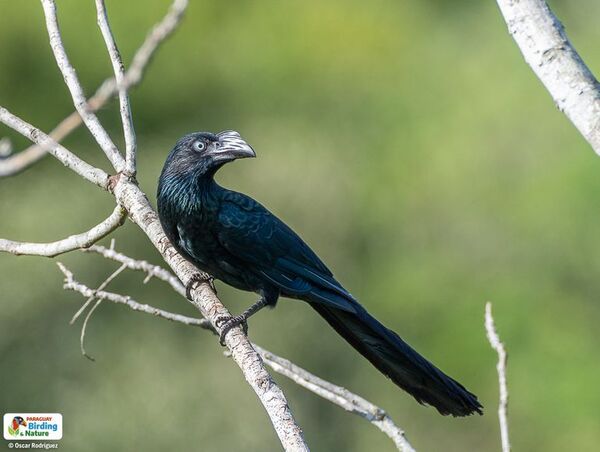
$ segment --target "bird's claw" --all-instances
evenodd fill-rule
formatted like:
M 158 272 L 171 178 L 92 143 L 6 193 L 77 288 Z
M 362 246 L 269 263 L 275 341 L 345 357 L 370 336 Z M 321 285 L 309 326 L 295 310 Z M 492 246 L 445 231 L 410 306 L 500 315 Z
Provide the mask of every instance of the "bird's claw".
M 216 289 L 214 283 L 214 278 L 209 276 L 204 275 L 200 273 L 195 273 L 188 282 L 186 286 L 186 298 L 191 301 L 192 300 L 191 291 L 195 289 L 200 283 L 207 282 L 210 286 L 212 290 L 216 293 Z
M 244 333 L 247 336 L 248 330 L 247 318 L 243 315 L 239 315 L 237 316 L 222 316 L 216 319 L 215 323 L 216 327 L 220 329 L 219 341 L 222 346 L 225 346 L 225 338 L 231 329 L 241 325 Z

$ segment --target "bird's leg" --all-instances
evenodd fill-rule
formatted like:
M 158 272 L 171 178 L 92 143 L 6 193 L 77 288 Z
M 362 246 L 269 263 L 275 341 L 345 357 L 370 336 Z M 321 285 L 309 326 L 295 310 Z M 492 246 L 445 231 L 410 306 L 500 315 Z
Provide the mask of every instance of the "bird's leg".
M 205 274 L 199 273 L 194 273 L 188 282 L 186 286 L 186 297 L 188 300 L 192 300 L 191 291 L 195 289 L 198 285 L 204 282 L 208 282 L 212 290 L 216 293 L 216 289 L 214 283 L 214 278 Z
M 217 319 L 215 323 L 217 327 L 221 329 L 220 336 L 220 343 L 223 347 L 225 344 L 225 338 L 228 332 L 233 328 L 241 324 L 245 334 L 247 335 L 248 330 L 247 319 L 269 304 L 267 298 L 263 296 L 257 302 L 253 304 L 241 314 L 236 316 L 222 316 Z

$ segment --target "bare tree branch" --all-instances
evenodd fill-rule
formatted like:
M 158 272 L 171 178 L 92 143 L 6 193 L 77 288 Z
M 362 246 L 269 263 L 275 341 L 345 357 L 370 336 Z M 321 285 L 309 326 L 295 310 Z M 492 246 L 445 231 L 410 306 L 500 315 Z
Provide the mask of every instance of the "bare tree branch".
M 110 27 L 106 10 L 104 0 L 96 0 L 97 16 L 97 20 L 103 36 L 112 64 L 119 97 L 121 120 L 123 128 L 126 150 L 126 157 L 125 170 L 128 175 L 135 175 L 136 169 L 136 139 L 127 88 L 125 84 L 125 72 L 123 62 Z
M 144 72 L 158 47 L 172 34 L 179 24 L 188 5 L 188 0 L 174 0 L 169 11 L 162 21 L 156 25 L 148 35 L 134 56 L 131 66 L 127 69 L 123 83 L 126 88 L 131 88 L 137 85 L 142 80 Z M 47 149 L 37 144 L 35 144 L 22 151 L 0 160 L 0 177 L 15 175 L 37 162 L 47 154 Z M 114 77 L 105 80 L 92 97 L 88 100 L 87 104 L 89 111 L 94 112 L 103 106 L 116 92 L 116 83 Z M 58 142 L 65 138 L 82 123 L 81 116 L 75 111 L 58 124 L 50 134 L 51 138 Z
M 113 247 L 109 248 L 97 245 L 94 245 L 81 251 L 96 253 L 104 257 L 126 265 L 128 269 L 142 271 L 148 275 L 144 281 L 145 284 L 151 277 L 156 277 L 161 280 L 168 283 L 177 293 L 185 297 L 186 293 L 185 287 L 183 285 L 175 275 L 159 266 L 155 265 L 143 260 L 136 260 L 121 253 L 115 251 Z
M 127 268 L 126 265 L 121 265 L 118 269 L 105 279 L 105 281 L 99 285 L 96 291 L 100 291 L 106 288 L 110 282 L 114 279 Z M 79 317 L 85 310 L 89 305 L 95 298 L 94 296 L 90 296 L 84 303 L 80 309 L 76 312 L 69 323 L 71 325 L 73 325 Z M 59 261 L 57 264 L 62 271 L 63 266 Z
M 98 144 L 117 171 L 124 170 L 125 161 L 106 131 L 99 121 L 97 117 L 89 108 L 80 82 L 73 67 L 70 63 L 63 44 L 56 13 L 56 5 L 54 0 L 41 0 L 44 11 L 50 43 L 53 52 L 58 66 L 70 91 L 73 101 L 75 107 Z
M 132 84 L 138 84 L 143 75 L 143 71 L 154 54 L 157 48 L 165 39 L 169 37 L 179 24 L 183 16 L 188 5 L 188 0 L 174 0 L 167 14 L 160 23 L 155 26 L 148 35 L 142 45 L 136 53 L 133 59 L 126 78 Z
M 17 255 L 33 255 L 51 257 L 81 248 L 86 248 L 106 236 L 120 226 L 125 221 L 126 212 L 121 206 L 117 205 L 111 215 L 105 220 L 84 233 L 73 235 L 58 241 L 47 243 L 17 242 L 15 241 L 0 239 L 0 252 L 6 252 Z
M 498 354 L 498 359 L 497 368 L 499 384 L 499 406 L 498 411 L 501 435 L 502 452 L 510 452 L 510 443 L 507 418 L 508 396 L 508 392 L 506 378 L 506 372 L 507 354 L 505 350 L 504 345 L 501 341 L 496 331 L 492 313 L 492 307 L 490 302 L 487 302 L 485 309 L 485 326 L 488 340 L 491 346 Z
M 41 0 L 44 8 L 50 41 L 58 65 L 70 90 L 76 108 L 84 122 L 119 174 L 110 178 L 103 172 L 85 163 L 49 137 L 4 109 L 0 110 L 0 119 L 35 142 L 43 149 L 48 149 L 67 166 L 87 179 L 108 190 L 114 195 L 118 204 L 114 214 L 91 231 L 53 244 L 24 244 L 6 241 L 0 242 L 9 252 L 52 255 L 72 249 L 73 244 L 89 246 L 103 228 L 111 227 L 113 216 L 118 215 L 120 225 L 126 211 L 132 220 L 143 230 L 181 281 L 187 284 L 198 275 L 198 270 L 173 249 L 164 233 L 157 216 L 135 180 L 135 140 L 126 91 L 128 85 L 141 77 L 141 68 L 146 64 L 159 42 L 165 38 L 179 22 L 188 1 L 175 0 L 168 17 L 150 33 L 153 39 L 147 40 L 134 59 L 138 72 L 125 72 L 107 21 L 103 1 L 97 1 L 99 21 L 111 58 L 117 81 L 115 85 L 120 94 L 121 114 L 128 150 L 127 154 L 130 171 L 122 171 L 125 162 L 112 141 L 86 102 L 83 91 L 64 49 L 56 15 L 56 7 L 53 0 Z M 138 303 L 130 298 L 104 291 L 107 284 L 125 268 L 139 269 L 165 280 L 179 293 L 185 292 L 184 287 L 167 271 L 147 263 L 131 262 L 127 257 L 98 246 L 94 251 L 121 262 L 122 266 L 94 291 L 74 281 L 72 275 L 64 266 L 60 266 L 66 278 L 65 287 L 82 293 L 89 298 L 79 313 L 96 298 L 99 302 L 88 312 L 81 335 L 82 352 L 86 355 L 83 345 L 86 324 L 94 310 L 105 299 L 126 305 L 133 309 L 153 314 L 172 320 L 197 325 L 217 332 L 216 320 L 230 314 L 217 297 L 208 281 L 197 286 L 191 292 L 192 302 L 207 319 L 203 320 L 187 318 Z M 225 340 L 230 354 L 259 398 L 267 412 L 284 449 L 291 451 L 309 451 L 300 428 L 294 419 L 284 394 L 268 373 L 261 358 L 241 329 L 237 327 L 230 331 Z M 340 405 L 344 397 L 349 397 L 344 406 L 366 417 L 406 450 L 413 450 L 398 429 L 384 412 L 363 399 L 341 388 L 318 379 L 297 366 L 292 370 L 304 372 L 302 379 L 307 385 L 311 381 L 320 388 L 320 394 L 333 394 Z M 287 375 L 292 375 L 289 362 L 269 353 L 270 365 Z M 110 85 L 105 83 L 102 88 L 109 92 Z
M 81 329 L 80 338 L 80 348 L 82 355 L 91 360 L 92 361 L 96 361 L 93 357 L 86 352 L 84 344 L 87 325 L 93 313 L 99 306 L 102 301 L 103 300 L 99 298 L 94 305 L 88 312 L 85 318 Z M 126 265 L 121 265 L 118 269 L 111 274 L 95 291 L 100 291 L 106 287 L 110 284 L 110 282 L 126 269 Z M 86 306 L 90 304 L 94 299 L 93 295 L 86 302 L 79 312 L 83 312 Z M 73 318 L 70 323 L 72 324 L 77 317 L 77 313 Z
M 46 149 L 65 166 L 78 174 L 87 180 L 106 190 L 109 177 L 107 173 L 98 168 L 92 166 L 78 157 L 37 128 L 14 115 L 5 108 L 0 105 L 0 121 L 32 141 L 36 143 L 42 148 Z
M 64 289 L 74 291 L 79 293 L 86 297 L 110 301 L 114 303 L 126 305 L 131 309 L 149 314 L 172 321 L 200 327 L 214 332 L 210 322 L 205 319 L 199 319 L 173 313 L 156 308 L 146 304 L 141 304 L 130 297 L 109 292 L 104 291 L 100 289 L 94 290 L 83 284 L 75 280 L 73 274 L 63 263 L 56 262 L 60 269 L 65 276 Z
M 389 437 L 394 443 L 397 449 L 404 452 L 414 452 L 415 450 L 408 441 L 403 430 L 398 427 L 384 410 L 376 406 L 370 402 L 344 388 L 331 383 L 307 371 L 288 360 L 278 356 L 254 344 L 254 348 L 258 351 L 267 365 L 275 371 L 289 378 L 296 383 L 325 399 L 339 406 L 345 410 L 361 416 L 370 422 Z
M 256 344 L 252 344 L 265 362 L 274 371 L 289 378 L 304 388 L 352 413 L 359 415 L 370 422 L 391 438 L 398 450 L 405 452 L 414 452 L 415 450 L 407 440 L 403 431 L 393 421 L 385 411 L 368 401 L 344 388 L 328 382 L 300 367 L 288 360 L 272 353 Z M 58 263 L 59 267 L 65 276 L 64 288 L 78 292 L 89 297 L 88 301 L 95 298 L 104 299 L 129 306 L 133 310 L 140 311 L 170 320 L 188 325 L 198 326 L 209 331 L 216 332 L 206 319 L 193 318 L 158 309 L 148 305 L 143 305 L 126 296 L 102 291 L 115 274 L 125 267 L 146 272 L 153 275 L 160 275 L 160 279 L 169 282 L 169 275 L 173 276 L 166 270 L 143 261 L 136 260 L 110 249 L 99 246 L 95 246 L 87 251 L 98 253 L 104 257 L 122 263 L 121 267 L 102 284 L 97 290 L 93 290 L 75 280 L 73 275 L 63 264 Z M 175 290 L 185 296 L 185 289 L 181 285 L 182 292 Z
M 600 155 L 600 85 L 567 38 L 564 28 L 544 0 L 496 0 L 506 21 L 510 33 L 518 45 L 526 61 L 550 93 L 559 109 L 563 111 L 596 152 Z
M 230 330 L 225 339 L 225 343 L 248 383 L 256 393 L 267 412 L 284 449 L 294 451 L 304 451 L 309 450 L 303 438 L 302 431 L 294 419 L 285 395 L 273 380 L 266 369 L 262 360 L 239 326 Z M 140 227 L 159 251 L 166 262 L 185 285 L 189 284 L 199 272 L 192 264 L 185 259 L 173 248 L 161 227 L 157 214 L 150 205 L 145 195 L 136 184 L 123 175 L 118 180 L 114 188 L 114 194 L 118 202 L 126 208 L 132 221 Z M 215 324 L 220 317 L 231 315 L 213 291 L 208 281 L 197 285 L 191 292 L 192 298 L 191 302 L 211 323 L 215 329 L 220 330 Z
M 255 392 L 263 405 L 285 450 L 296 451 L 308 451 L 302 432 L 295 420 L 289 407 L 286 397 L 267 371 L 259 355 L 253 348 L 249 340 L 238 326 L 230 331 L 225 342 L 231 352 L 233 359 L 240 368 L 247 382 Z M 115 196 L 117 203 L 125 208 L 134 222 L 144 231 L 182 282 L 189 284 L 200 272 L 180 255 L 176 251 L 170 244 L 162 229 L 156 213 L 152 208 L 134 178 L 120 171 L 124 163 L 121 155 L 108 148 L 107 156 L 113 158 L 117 155 L 120 160 L 117 165 L 120 174 L 110 179 L 110 187 L 106 186 Z M 112 144 L 108 135 L 95 116 L 86 109 L 85 99 L 77 78 L 64 50 L 57 22 L 55 5 L 52 0 L 42 0 L 52 47 L 59 66 L 72 93 L 73 100 L 85 123 L 93 132 L 101 147 Z M 209 283 L 198 285 L 192 292 L 192 302 L 214 326 L 218 319 L 230 314 L 212 290 Z M 32 139 L 39 141 L 39 130 L 35 129 L 31 134 Z M 44 135 L 43 144 L 50 142 L 50 138 Z

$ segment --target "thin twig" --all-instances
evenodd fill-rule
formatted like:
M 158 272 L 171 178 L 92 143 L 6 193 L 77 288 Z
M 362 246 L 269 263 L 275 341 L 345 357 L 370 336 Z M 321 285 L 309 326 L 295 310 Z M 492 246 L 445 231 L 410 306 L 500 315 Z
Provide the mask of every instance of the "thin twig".
M 344 388 L 328 382 L 287 360 L 253 343 L 254 349 L 259 353 L 266 364 L 274 371 L 291 379 L 304 388 L 352 413 L 356 414 L 367 420 L 388 436 L 394 443 L 398 450 L 405 452 L 414 452 L 415 450 L 405 436 L 403 430 L 399 428 L 385 411 L 368 401 Z M 205 319 L 198 319 L 168 312 L 147 305 L 143 305 L 126 296 L 103 291 L 99 289 L 93 290 L 75 280 L 73 275 L 63 264 L 58 263 L 59 267 L 65 276 L 64 289 L 78 292 L 83 295 L 126 305 L 135 310 L 144 312 L 170 320 L 188 325 L 198 326 L 209 331 L 215 332 L 209 321 Z M 138 261 L 120 253 L 112 254 L 108 248 L 90 250 L 110 259 L 116 260 L 123 263 L 119 270 L 126 268 L 145 271 L 152 266 L 145 261 Z
M 100 291 L 107 287 L 109 283 L 113 280 L 123 271 L 127 268 L 125 265 L 121 265 L 118 269 L 109 276 L 95 291 Z M 73 325 L 79 317 L 85 310 L 94 299 L 94 296 L 90 296 L 78 311 L 74 315 L 68 324 Z
M 19 242 L 4 239 L 0 239 L 0 252 L 7 252 L 16 255 L 34 255 L 48 257 L 53 257 L 77 249 L 88 247 L 113 231 L 123 224 L 127 212 L 118 204 L 111 215 L 103 221 L 89 230 L 81 234 L 73 235 L 58 241 L 47 243 Z
M 83 89 L 74 69 L 70 62 L 66 53 L 59 28 L 56 10 L 56 5 L 54 0 L 41 0 L 44 11 L 50 44 L 58 66 L 63 76 L 65 82 L 71 94 L 75 108 L 79 113 L 87 127 L 100 147 L 104 152 L 116 171 L 121 171 L 124 169 L 125 161 L 106 131 L 94 113 L 89 109 Z
M 125 74 L 123 85 L 129 89 L 139 84 L 142 79 L 148 65 L 159 46 L 174 32 L 180 23 L 188 4 L 188 0 L 174 0 L 166 16 L 156 25 L 146 37 L 143 43 L 136 52 L 130 66 Z M 0 161 L 0 177 L 18 174 L 44 157 L 47 153 L 47 149 L 37 144 L 33 145 Z M 87 105 L 90 112 L 94 112 L 101 108 L 117 91 L 115 78 L 108 78 L 100 86 L 92 97 L 88 99 Z M 60 122 L 49 134 L 52 139 L 59 142 L 82 124 L 82 118 L 76 110 Z
M 144 260 L 137 260 L 118 252 L 114 250 L 114 243 L 111 243 L 111 247 L 107 248 L 99 245 L 94 245 L 88 248 L 82 249 L 82 251 L 96 253 L 104 257 L 126 265 L 130 270 L 142 271 L 148 275 L 144 280 L 145 284 L 151 276 L 168 283 L 179 295 L 186 296 L 186 289 L 176 276 L 162 267 L 152 264 Z
M 146 313 L 151 315 L 187 325 L 197 326 L 214 332 L 210 322 L 205 319 L 199 319 L 173 313 L 144 304 L 139 303 L 130 297 L 101 290 L 94 290 L 75 280 L 72 272 L 65 267 L 61 262 L 56 262 L 60 269 L 65 276 L 64 289 L 81 293 L 84 297 L 94 297 L 98 299 L 107 300 L 114 303 L 126 305 L 132 310 Z
M 94 294 L 86 300 L 83 304 L 75 313 L 68 324 L 73 325 L 76 321 L 87 308 L 95 298 Z M 100 289 L 95 289 L 98 290 Z
M 92 361 L 96 360 L 85 351 L 85 337 L 87 329 L 87 325 L 93 313 L 99 306 L 103 299 L 99 298 L 94 305 L 88 312 L 83 322 L 80 334 L 80 349 L 83 356 Z M 117 277 L 120 273 L 126 269 L 126 265 L 121 265 L 118 269 L 111 274 L 94 292 L 100 291 L 107 287 L 109 283 Z M 78 317 L 95 298 L 95 296 L 90 296 L 74 316 L 71 320 L 70 324 L 72 324 L 76 321 Z
M 144 69 L 152 58 L 157 48 L 164 40 L 170 36 L 180 23 L 187 8 L 189 0 L 174 0 L 167 14 L 160 23 L 154 26 L 133 58 L 132 63 L 127 73 L 126 79 L 131 85 L 136 84 L 142 79 Z
M 88 312 L 84 320 L 80 333 L 80 350 L 83 356 L 91 361 L 95 361 L 95 358 L 87 353 L 84 346 L 85 338 L 86 331 L 88 322 L 94 312 L 99 306 L 103 299 L 98 299 L 94 305 Z
M 509 452 L 511 447 L 510 443 L 507 416 L 508 402 L 508 393 L 506 377 L 506 372 L 507 354 L 504 345 L 501 341 L 496 331 L 492 313 L 492 307 L 490 302 L 487 301 L 485 309 L 485 326 L 488 340 L 491 346 L 498 354 L 497 370 L 499 383 L 499 405 L 498 412 L 501 434 L 502 452 Z
M 97 16 L 97 20 L 103 36 L 110 58 L 112 64 L 118 91 L 120 107 L 121 120 L 123 128 L 126 150 L 126 159 L 125 170 L 129 176 L 134 176 L 136 169 L 136 139 L 128 93 L 125 83 L 125 71 L 121 56 L 110 27 L 106 10 L 104 0 L 96 0 Z

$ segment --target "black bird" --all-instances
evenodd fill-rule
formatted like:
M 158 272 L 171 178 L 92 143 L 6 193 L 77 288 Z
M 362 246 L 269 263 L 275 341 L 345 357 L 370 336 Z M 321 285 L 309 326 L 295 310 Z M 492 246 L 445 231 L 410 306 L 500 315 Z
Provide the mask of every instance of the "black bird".
M 443 415 L 465 416 L 476 412 L 482 415 L 482 407 L 475 396 L 416 352 L 395 333 L 384 326 L 367 312 L 347 290 L 335 279 L 329 269 L 297 234 L 263 206 L 246 195 L 223 188 L 215 182 L 214 175 L 225 163 L 242 158 L 255 157 L 255 151 L 235 131 L 225 131 L 217 134 L 205 132 L 192 133 L 180 139 L 168 156 L 159 179 L 158 194 L 158 210 L 161 223 L 168 237 L 175 247 L 185 258 L 212 276 L 236 288 L 259 293 L 260 299 L 241 315 L 225 319 L 221 329 L 221 342 L 231 328 L 241 324 L 245 327 L 247 318 L 265 306 L 274 306 L 280 296 L 306 301 L 348 342 L 380 371 L 415 398 L 419 403 L 432 405 Z

